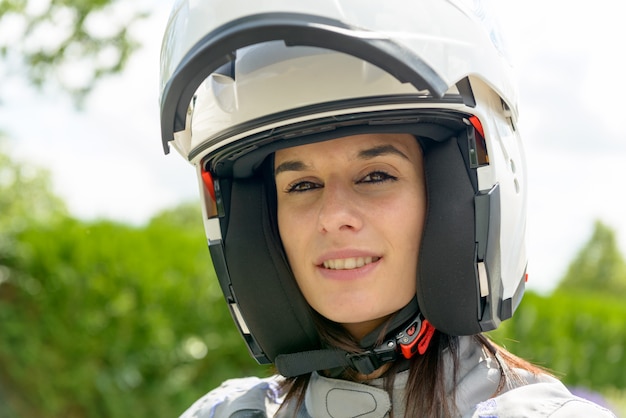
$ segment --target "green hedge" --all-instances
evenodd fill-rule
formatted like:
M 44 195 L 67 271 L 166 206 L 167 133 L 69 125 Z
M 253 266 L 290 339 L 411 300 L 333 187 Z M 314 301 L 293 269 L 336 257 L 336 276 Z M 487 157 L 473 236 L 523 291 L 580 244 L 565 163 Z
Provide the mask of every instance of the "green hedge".
M 559 292 L 547 297 L 528 292 L 525 296 L 520 307 L 513 318 L 503 323 L 499 329 L 491 333 L 492 338 L 516 354 L 551 370 L 567 384 L 573 386 L 581 386 L 600 391 L 615 389 L 626 389 L 626 298 L 617 295 L 613 296 Z
M 4 417 L 120 417 L 135 416 L 168 417 L 177 416 L 200 396 L 229 376 L 265 373 L 250 357 L 231 320 L 213 272 L 200 223 L 188 222 L 166 214 L 145 227 L 136 228 L 105 221 L 89 223 L 68 219 L 52 226 L 25 229 L 16 239 L 18 244 L 8 259 L 0 260 L 2 275 L 0 282 L 0 405 L 0 414 Z

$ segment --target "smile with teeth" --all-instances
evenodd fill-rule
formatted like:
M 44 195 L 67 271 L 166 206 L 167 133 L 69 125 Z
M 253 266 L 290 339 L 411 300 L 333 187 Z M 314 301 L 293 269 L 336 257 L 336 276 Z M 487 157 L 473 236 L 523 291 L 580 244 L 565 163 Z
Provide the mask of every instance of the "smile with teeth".
M 323 264 L 324 268 L 328 269 L 337 270 L 347 270 L 359 268 L 377 261 L 381 258 L 368 256 L 366 257 L 358 257 L 339 259 L 332 259 L 324 261 Z

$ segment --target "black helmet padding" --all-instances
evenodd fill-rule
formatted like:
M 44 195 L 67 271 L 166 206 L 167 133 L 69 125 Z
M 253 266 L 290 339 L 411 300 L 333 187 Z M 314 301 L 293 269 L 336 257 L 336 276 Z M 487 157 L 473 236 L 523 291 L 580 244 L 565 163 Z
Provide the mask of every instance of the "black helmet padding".
M 481 333 L 478 321 L 481 309 L 480 295 L 476 275 L 475 217 L 474 202 L 475 192 L 460 147 L 463 143 L 454 138 L 442 142 L 424 141 L 424 159 L 428 206 L 418 264 L 417 291 L 418 302 L 422 312 L 435 328 L 452 335 L 464 335 Z M 461 140 L 467 140 L 463 132 Z
M 319 341 L 311 312 L 294 279 L 283 252 L 273 215 L 267 200 L 275 194 L 275 190 L 267 190 L 262 176 L 257 175 L 246 179 L 233 179 L 228 227 L 225 238 L 225 254 L 232 286 L 230 290 L 241 312 L 252 335 L 271 363 L 278 354 L 309 350 L 319 347 Z M 252 353 L 259 360 L 262 353 Z

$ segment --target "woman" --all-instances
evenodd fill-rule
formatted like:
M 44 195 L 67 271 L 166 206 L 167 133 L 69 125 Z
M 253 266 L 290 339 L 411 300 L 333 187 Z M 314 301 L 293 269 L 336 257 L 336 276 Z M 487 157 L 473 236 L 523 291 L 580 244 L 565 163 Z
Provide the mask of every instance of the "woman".
M 177 1 L 165 34 L 162 56 L 161 124 L 165 150 L 171 144 L 196 166 L 201 189 L 206 234 L 216 274 L 235 321 L 252 355 L 261 363 L 274 363 L 277 376 L 230 380 L 197 402 L 184 416 L 235 417 L 277 416 L 289 417 L 611 416 L 609 412 L 572 395 L 550 375 L 494 345 L 480 333 L 493 329 L 513 314 L 522 296 L 526 275 L 526 172 L 518 127 L 517 98 L 498 33 L 484 8 L 455 1 L 350 1 L 191 2 Z

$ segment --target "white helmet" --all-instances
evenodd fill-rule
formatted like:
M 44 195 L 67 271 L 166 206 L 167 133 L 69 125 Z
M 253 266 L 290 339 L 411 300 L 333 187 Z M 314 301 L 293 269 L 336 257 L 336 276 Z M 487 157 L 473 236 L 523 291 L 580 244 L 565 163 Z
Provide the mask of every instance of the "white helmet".
M 513 314 L 523 295 L 527 261 L 525 246 L 526 214 L 526 169 L 517 123 L 517 94 L 497 30 L 479 2 L 452 0 L 316 0 L 273 0 L 252 2 L 240 0 L 177 1 L 165 33 L 161 58 L 161 131 L 166 153 L 170 144 L 197 167 L 206 233 L 213 262 L 224 296 L 253 356 L 261 363 L 276 362 L 277 357 L 319 349 L 320 344 L 310 309 L 298 289 L 285 256 L 277 230 L 275 192 L 267 162 L 276 149 L 362 133 L 386 132 L 414 134 L 424 149 L 428 210 L 418 262 L 416 306 L 410 309 L 409 318 L 416 310 L 437 329 L 451 335 L 470 335 L 493 329 Z

